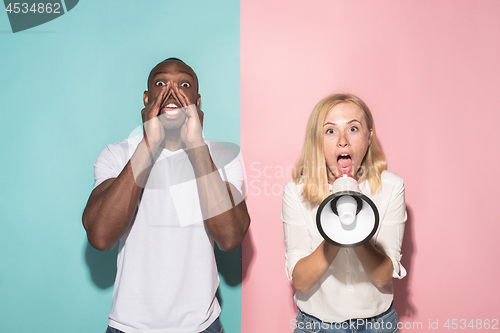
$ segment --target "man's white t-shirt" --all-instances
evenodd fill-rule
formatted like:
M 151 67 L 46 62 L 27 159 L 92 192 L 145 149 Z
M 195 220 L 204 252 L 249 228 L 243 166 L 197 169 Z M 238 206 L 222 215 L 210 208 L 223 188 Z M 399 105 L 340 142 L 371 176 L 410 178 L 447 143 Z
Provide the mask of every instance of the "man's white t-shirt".
M 187 333 L 200 332 L 206 328 L 219 316 L 220 307 L 215 296 L 219 281 L 213 249 L 213 241 L 206 232 L 203 223 L 193 168 L 183 149 L 173 152 L 164 149 L 153 167 L 149 177 L 134 221 L 128 232 L 120 239 L 117 263 L 117 273 L 114 287 L 112 307 L 109 317 L 109 326 L 130 333 Z M 108 145 L 99 155 L 95 164 L 95 188 L 107 179 L 117 177 L 128 162 L 142 138 L 142 134 L 112 145 Z M 242 192 L 244 174 L 241 164 L 235 153 L 215 143 L 204 140 L 209 147 L 212 158 L 223 180 L 229 182 Z

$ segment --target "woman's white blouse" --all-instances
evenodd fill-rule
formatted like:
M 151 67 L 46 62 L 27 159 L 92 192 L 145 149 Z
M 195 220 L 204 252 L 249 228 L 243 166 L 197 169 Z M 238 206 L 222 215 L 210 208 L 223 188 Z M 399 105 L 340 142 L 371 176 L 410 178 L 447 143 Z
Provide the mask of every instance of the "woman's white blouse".
M 342 248 L 338 253 L 336 257 L 324 275 L 310 290 L 306 295 L 296 291 L 294 298 L 299 309 L 326 322 L 341 322 L 349 319 L 360 318 L 366 318 L 378 315 L 388 309 L 393 299 L 393 288 L 391 283 L 383 288 L 377 288 L 366 274 L 360 262 L 352 248 L 346 249 Z M 371 240 L 372 244 L 391 259 L 394 268 L 393 277 L 401 279 L 406 275 L 406 271 L 400 262 L 401 256 L 401 248 L 406 217 L 405 193 L 403 179 L 392 172 L 384 171 L 382 175 L 382 187 L 376 194 L 372 195 L 366 181 L 359 185 L 361 192 L 370 198 L 376 204 L 380 217 L 379 228 Z M 316 213 L 319 205 L 304 201 L 301 195 L 303 186 L 290 181 L 285 187 L 283 197 L 282 218 L 284 229 L 286 251 L 285 255 L 288 278 L 291 280 L 294 267 L 299 260 L 311 254 L 323 240 L 316 226 Z

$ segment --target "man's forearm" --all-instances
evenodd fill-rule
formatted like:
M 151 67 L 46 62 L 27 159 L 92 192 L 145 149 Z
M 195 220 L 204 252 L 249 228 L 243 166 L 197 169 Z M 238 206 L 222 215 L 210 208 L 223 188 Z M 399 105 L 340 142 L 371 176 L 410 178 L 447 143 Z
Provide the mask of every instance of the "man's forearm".
M 208 147 L 206 144 L 187 150 L 189 158 L 193 166 L 196 178 L 201 209 L 205 225 L 210 235 L 217 243 L 222 250 L 229 251 L 238 247 L 241 243 L 250 223 L 250 218 L 247 211 L 244 198 L 236 188 L 222 179 L 211 158 Z
M 87 234 L 90 243 L 98 250 L 109 250 L 115 247 L 117 243 L 130 226 L 136 212 L 144 186 L 151 168 L 152 161 L 150 150 L 143 141 L 141 142 L 132 157 L 117 178 L 107 180 L 94 189 L 90 196 L 82 218 Z

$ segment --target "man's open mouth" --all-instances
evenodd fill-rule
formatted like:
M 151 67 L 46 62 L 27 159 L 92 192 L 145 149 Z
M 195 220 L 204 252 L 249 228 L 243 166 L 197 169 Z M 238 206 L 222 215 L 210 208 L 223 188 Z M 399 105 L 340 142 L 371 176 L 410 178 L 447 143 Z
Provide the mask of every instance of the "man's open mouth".
M 180 109 L 178 105 L 174 103 L 170 102 L 162 107 L 160 110 L 159 115 L 163 114 L 167 115 L 168 118 L 172 117 L 173 118 L 177 116 L 180 111 Z

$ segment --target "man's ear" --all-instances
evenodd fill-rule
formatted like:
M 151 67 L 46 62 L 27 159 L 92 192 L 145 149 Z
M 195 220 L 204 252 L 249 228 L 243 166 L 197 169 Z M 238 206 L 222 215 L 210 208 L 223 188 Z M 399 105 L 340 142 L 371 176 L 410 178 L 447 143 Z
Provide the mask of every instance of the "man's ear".
M 144 105 L 146 108 L 149 102 L 148 97 L 148 91 L 144 91 L 143 95 L 143 99 Z
M 201 100 L 201 96 L 202 95 L 198 94 L 196 102 L 196 105 L 198 109 L 200 108 Z

